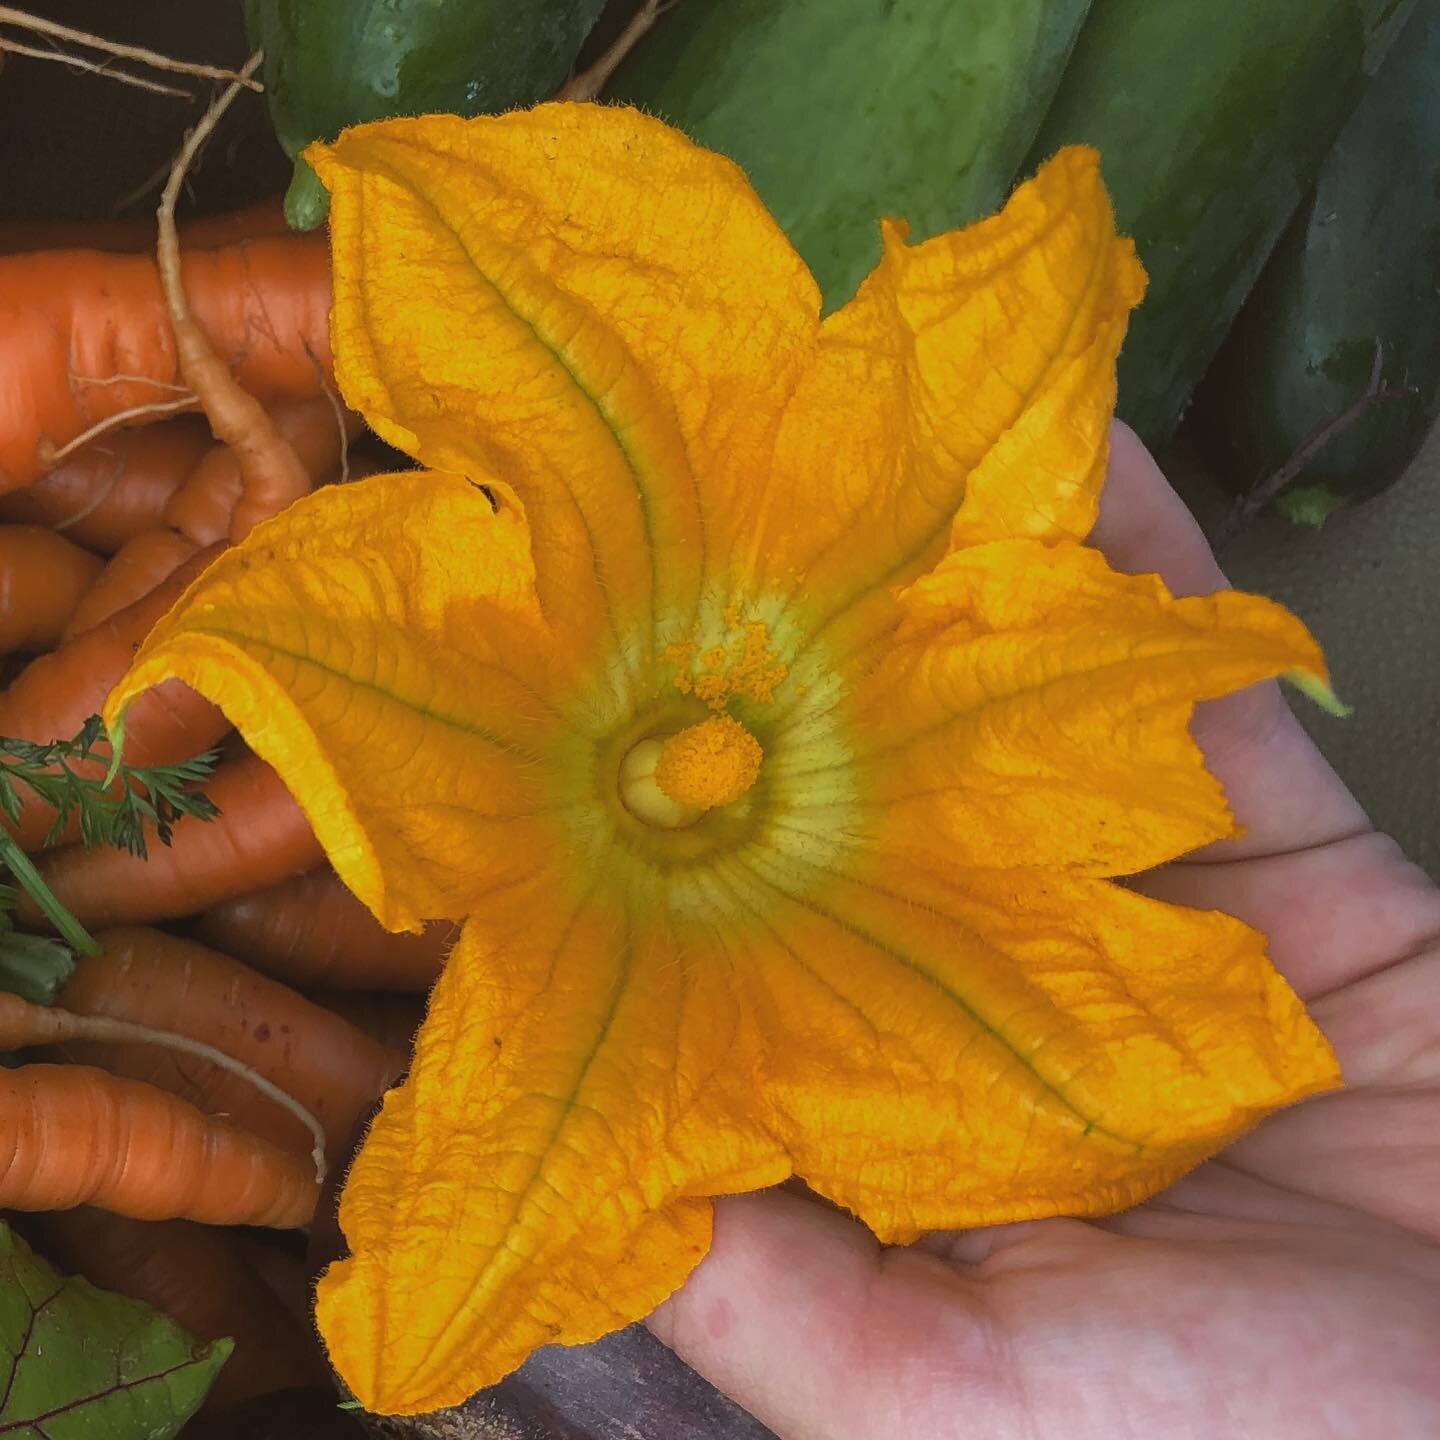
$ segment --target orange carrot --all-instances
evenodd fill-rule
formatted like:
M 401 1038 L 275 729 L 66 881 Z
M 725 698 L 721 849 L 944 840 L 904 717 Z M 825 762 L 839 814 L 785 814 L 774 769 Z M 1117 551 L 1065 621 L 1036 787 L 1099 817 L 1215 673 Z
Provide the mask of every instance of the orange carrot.
M 155 243 L 155 225 L 152 216 L 142 218 L 53 221 L 12 221 L 0 223 L 0 254 L 60 249 L 95 248 L 114 253 L 147 253 Z M 212 248 L 267 236 L 283 236 L 290 232 L 283 213 L 283 197 L 273 197 L 232 212 L 193 218 L 180 224 L 180 236 L 188 248 Z
M 203 788 L 221 812 L 213 822 L 186 821 L 177 827 L 170 847 L 150 843 L 148 860 L 110 847 L 88 850 L 76 844 L 50 851 L 37 861 L 37 869 L 64 906 L 88 929 L 143 923 L 186 915 L 258 887 L 269 885 L 316 866 L 323 854 L 302 812 L 274 771 L 255 756 L 217 767 Z M 17 917 L 30 926 L 43 925 L 41 913 L 27 894 L 17 903 Z M 127 729 L 126 756 L 130 755 Z
M 257 1395 L 323 1381 L 329 1376 L 312 1329 L 286 1310 L 267 1283 L 255 1274 L 235 1232 L 183 1220 L 143 1221 L 88 1207 L 42 1214 L 33 1227 L 45 1256 L 66 1271 L 81 1274 L 98 1287 L 150 1303 L 204 1341 L 232 1336 L 236 1346 L 207 1395 L 203 1410 L 208 1413 Z
M 203 535 L 205 544 L 228 540 L 232 516 L 243 489 L 243 477 L 238 459 L 229 445 L 215 444 L 205 455 L 167 505 L 163 523 L 191 540 Z
M 199 575 L 221 547 L 212 547 L 196 555 L 149 595 L 87 633 L 30 662 L 0 696 L 0 734 L 43 742 L 75 735 L 88 716 L 99 711 L 107 694 L 127 669 L 136 647 L 194 577 Z M 126 758 L 134 766 L 177 762 L 206 749 L 230 728 L 219 709 L 179 681 L 170 680 L 139 697 L 127 713 Z M 18 825 L 8 826 L 27 851 L 40 846 L 55 816 L 47 807 L 25 802 Z M 103 773 L 104 765 L 91 765 L 90 773 Z M 20 787 L 22 803 L 28 798 Z
M 188 1218 L 211 1224 L 247 1224 L 289 1228 L 308 1223 L 318 1195 L 312 1161 L 202 1114 L 197 1108 L 152 1086 L 79 1065 L 30 1064 L 0 1071 L 0 1205 L 24 1211 L 65 1209 L 85 1203 L 140 1219 Z
M 311 1143 L 311 1153 L 318 1181 L 323 1181 L 327 1168 L 325 1155 L 326 1137 L 319 1120 L 296 1099 L 254 1068 L 228 1052 L 195 1037 L 104 1014 L 84 1014 L 55 1005 L 34 1004 L 13 993 L 0 991 L 0 1050 L 8 1051 L 95 1041 L 98 1045 L 154 1047 L 183 1054 L 240 1079 L 253 1091 L 264 1096 L 299 1121 Z
M 55 462 L 55 452 L 95 426 L 141 406 L 176 399 L 183 380 L 155 261 L 149 258 L 72 250 L 0 258 L 0 492 L 30 484 Z M 262 399 L 311 397 L 321 393 L 332 372 L 327 323 L 330 298 L 328 243 L 323 233 L 254 240 L 218 249 L 191 251 L 182 263 L 184 284 L 197 325 L 233 367 L 238 384 Z
M 202 547 L 168 527 L 160 526 L 145 532 L 126 542 L 95 577 L 75 606 L 64 628 L 63 638 L 68 641 L 94 628 L 150 593 L 165 581 Z
M 23 525 L 4 525 L 0 527 L 0 653 L 47 651 L 57 644 L 68 620 L 104 565 L 101 559 L 46 527 Z
M 289 989 L 202 945 L 152 929 L 124 928 L 98 933 L 102 954 L 81 957 L 57 1004 L 73 1014 L 119 1020 L 204 1042 L 263 1077 L 309 1112 L 325 1131 L 327 1155 L 333 1162 L 346 1153 L 355 1125 L 406 1066 L 407 1054 L 378 1043 L 353 1025 Z M 83 1040 L 65 1044 L 66 1055 L 159 1087 L 286 1149 L 308 1154 L 315 1141 L 296 1116 L 259 1092 L 245 1076 L 154 1044 Z
M 224 443 L 211 446 L 168 500 L 159 525 L 130 539 L 120 548 L 77 605 L 63 634 L 67 640 L 88 630 L 153 589 L 200 548 L 227 539 L 244 487 L 241 462 L 235 451 Z M 303 401 L 279 401 L 268 411 L 277 431 L 290 444 L 311 478 L 327 481 L 340 464 L 343 445 L 360 423 L 350 412 L 338 412 L 328 397 Z
M 46 525 L 63 532 L 76 543 L 103 554 L 112 554 L 132 537 L 161 523 L 167 502 L 211 445 L 207 427 L 200 418 L 185 416 L 129 431 L 117 432 L 79 450 L 28 487 L 0 497 L 0 520 Z
M 458 930 L 449 922 L 434 922 L 418 934 L 390 933 L 380 924 L 327 866 L 267 888 L 243 894 L 206 911 L 198 921 L 197 933 L 204 941 L 271 975 L 304 988 L 326 987 L 421 992 L 433 984 Z
M 205 456 L 167 506 L 163 521 L 199 545 L 208 545 L 229 536 L 244 482 L 239 458 L 229 446 L 217 445 Z M 348 411 L 340 410 L 326 397 L 303 401 L 279 401 L 266 408 L 277 433 L 290 444 L 314 484 L 329 481 L 340 468 L 344 446 L 360 429 L 359 417 Z
M 415 1034 L 424 1017 L 425 1001 L 417 995 L 370 991 L 336 990 L 313 992 L 310 998 L 327 1011 L 343 1019 L 378 1043 L 402 1054 L 409 1054 L 413 1048 Z

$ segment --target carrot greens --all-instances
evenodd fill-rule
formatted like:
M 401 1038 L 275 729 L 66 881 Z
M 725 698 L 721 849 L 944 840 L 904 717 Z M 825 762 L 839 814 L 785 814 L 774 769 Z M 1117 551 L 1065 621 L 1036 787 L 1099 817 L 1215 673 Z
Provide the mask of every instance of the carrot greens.
M 69 762 L 107 760 L 96 746 L 109 744 L 99 715 L 91 715 L 74 738 L 43 743 L 0 735 L 0 809 L 11 822 L 18 820 L 21 807 L 15 784 L 22 784 L 55 812 L 47 845 L 60 835 L 73 813 L 79 823 L 81 842 L 89 848 L 108 843 L 144 859 L 147 855 L 146 822 L 154 827 L 155 836 L 164 846 L 171 843 L 173 825 L 184 816 L 210 821 L 220 812 L 204 794 L 189 788 L 209 776 L 219 756 L 215 749 L 176 763 L 133 767 L 120 761 L 114 773 L 126 783 L 107 786 L 103 777 L 78 772 Z

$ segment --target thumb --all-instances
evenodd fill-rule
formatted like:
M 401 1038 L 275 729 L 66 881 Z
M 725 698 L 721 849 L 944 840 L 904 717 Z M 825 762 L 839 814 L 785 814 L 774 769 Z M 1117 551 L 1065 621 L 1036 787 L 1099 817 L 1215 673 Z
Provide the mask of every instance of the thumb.
M 964 1433 L 1005 1436 L 1004 1377 L 995 1363 L 995 1339 L 970 1268 L 915 1248 L 886 1248 L 856 1221 L 792 1193 L 773 1190 L 718 1200 L 712 1250 L 683 1287 L 649 1318 L 648 1327 L 691 1366 L 785 1440 L 858 1440 L 862 1437 Z M 956 1394 L 966 1396 L 965 1415 L 956 1415 Z

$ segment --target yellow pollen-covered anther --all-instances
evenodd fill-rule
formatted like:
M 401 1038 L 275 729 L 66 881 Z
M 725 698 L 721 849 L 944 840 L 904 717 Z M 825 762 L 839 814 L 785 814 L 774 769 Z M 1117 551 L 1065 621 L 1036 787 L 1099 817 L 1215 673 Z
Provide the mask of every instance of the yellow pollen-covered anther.
M 703 810 L 731 803 L 747 792 L 757 779 L 763 754 L 762 747 L 743 725 L 727 714 L 720 713 L 671 736 L 664 742 L 654 772 L 655 782 L 664 793 L 679 804 Z
M 721 711 L 732 696 L 743 696 L 753 701 L 769 704 L 788 673 L 787 667 L 771 647 L 767 627 L 759 621 L 741 621 L 738 605 L 730 604 L 723 612 L 728 639 L 700 651 L 694 638 L 668 645 L 662 657 L 678 669 L 673 683 L 682 694 L 695 696 L 716 712 Z

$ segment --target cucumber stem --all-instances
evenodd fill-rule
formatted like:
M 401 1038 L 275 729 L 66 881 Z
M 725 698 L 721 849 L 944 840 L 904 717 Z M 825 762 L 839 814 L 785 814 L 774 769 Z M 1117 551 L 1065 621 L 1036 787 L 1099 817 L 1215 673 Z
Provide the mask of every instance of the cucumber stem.
M 295 156 L 292 178 L 284 199 L 284 215 L 289 226 L 296 231 L 310 231 L 323 224 L 328 215 L 329 195 L 315 171 L 302 156 Z
M 1372 408 L 1389 400 L 1410 396 L 1414 393 L 1409 387 L 1381 385 L 1384 355 L 1383 344 L 1377 339 L 1370 379 L 1362 393 L 1341 411 L 1317 425 L 1286 461 L 1235 501 L 1208 537 L 1213 552 L 1217 555 L 1250 526 L 1258 515 L 1292 486 L 1319 455 Z

